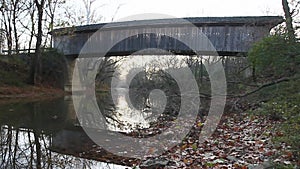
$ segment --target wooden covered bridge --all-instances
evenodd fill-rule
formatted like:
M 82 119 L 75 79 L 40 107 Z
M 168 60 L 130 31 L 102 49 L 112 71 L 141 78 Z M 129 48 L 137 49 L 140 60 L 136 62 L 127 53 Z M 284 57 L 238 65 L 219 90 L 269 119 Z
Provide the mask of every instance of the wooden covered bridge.
M 234 56 L 246 54 L 253 44 L 269 34 L 271 29 L 277 25 L 283 22 L 283 18 L 279 16 L 256 16 L 254 17 L 206 17 L 184 18 L 159 19 L 149 20 L 142 20 L 90 25 L 57 29 L 52 32 L 54 47 L 64 53 L 68 61 L 68 77 L 72 77 L 72 72 L 76 58 L 81 54 L 82 50 L 91 37 L 96 38 L 98 47 L 107 46 L 112 46 L 109 51 L 100 51 L 106 56 L 125 56 L 133 54 L 138 51 L 151 48 L 162 49 L 158 51 L 165 51 L 179 55 L 195 55 L 195 53 L 208 53 L 211 51 L 206 51 L 207 48 L 198 48 L 198 51 L 192 50 L 189 46 L 204 46 L 199 39 L 203 38 L 203 34 L 205 35 L 219 56 Z M 92 55 L 99 54 L 99 51 L 89 50 L 84 50 L 85 54 L 90 54 Z M 187 45 L 176 39 L 171 37 L 179 37 L 190 44 Z M 121 37 L 128 37 L 115 44 L 114 42 Z M 65 85 L 70 84 L 71 78 L 68 78 Z M 195 27 L 199 29 L 189 29 Z M 159 53 L 150 53 L 153 54 L 161 54 Z M 144 53 L 139 52 L 139 55 Z M 161 32 L 159 33 L 152 33 L 154 32 Z

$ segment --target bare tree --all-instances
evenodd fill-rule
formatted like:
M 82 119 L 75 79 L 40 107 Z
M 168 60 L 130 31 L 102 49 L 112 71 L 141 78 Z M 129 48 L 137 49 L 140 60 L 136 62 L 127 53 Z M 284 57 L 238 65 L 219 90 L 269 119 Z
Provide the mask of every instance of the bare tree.
M 14 37 L 15 49 L 15 50 L 18 55 L 19 51 L 19 38 L 20 36 L 18 35 L 19 31 L 18 32 L 17 24 L 18 16 L 20 16 L 20 14 L 22 7 L 20 1 L 21 0 L 11 0 L 12 10 L 12 21 Z
M 285 17 L 285 21 L 287 30 L 288 36 L 291 41 L 296 41 L 295 35 L 295 31 L 293 25 L 293 16 L 294 14 L 299 12 L 299 9 L 297 8 L 300 2 L 300 1 L 296 2 L 295 8 L 292 11 L 290 8 L 288 0 L 282 0 L 282 4 Z
M 92 11 L 92 6 L 95 1 L 96 3 L 96 0 L 82 0 L 82 1 L 84 4 L 86 12 L 86 24 L 89 24 L 91 19 Z
M 0 21 L 1 26 L 0 27 L 0 54 L 2 54 L 2 51 L 4 47 L 4 43 L 5 37 L 4 38 L 5 34 L 4 36 L 5 30 L 1 27 L 3 27 L 3 23 Z
M 41 51 L 42 46 L 43 32 L 43 20 L 44 12 L 45 0 L 34 0 L 34 3 L 37 9 L 38 22 L 37 26 L 38 26 L 37 30 L 36 41 L 36 45 L 35 54 L 33 60 L 32 59 L 30 78 L 31 84 L 35 85 L 36 84 L 39 82 L 39 74 L 41 71 L 41 61 L 40 61 L 42 50 Z
M 28 50 L 28 52 L 29 54 L 32 47 L 33 37 L 34 39 L 35 33 L 35 27 L 36 23 L 35 18 L 35 14 L 36 8 L 33 1 L 35 0 L 29 0 L 27 4 L 26 2 L 27 15 L 29 17 L 28 21 L 28 25 L 25 26 L 23 23 L 23 27 L 27 29 L 29 32 Z
M 6 40 L 8 51 L 8 55 L 10 55 L 12 54 L 13 42 L 13 37 L 12 32 L 13 34 L 12 17 L 12 12 L 11 5 L 10 1 L 2 0 L 1 1 L 1 8 L 0 6 L 2 16 L 1 21 L 4 25 L 5 34 Z
M 95 23 L 102 19 L 102 17 L 96 17 L 96 11 L 92 9 L 92 4 L 97 1 L 95 0 L 91 1 L 93 2 L 88 2 L 88 0 L 82 0 L 82 1 L 84 4 L 84 9 L 81 8 L 81 6 L 78 10 L 74 4 L 75 3 L 66 3 L 60 7 L 63 9 L 61 11 L 64 13 L 61 13 L 63 17 L 62 17 L 55 19 L 55 26 L 60 27 L 68 27 L 81 25 L 86 24 Z M 75 10 L 69 10 L 71 9 L 77 9 Z M 75 2 L 78 3 L 78 1 Z M 86 11 L 81 11 L 84 10 Z
M 20 43 L 20 36 L 21 36 L 23 32 L 23 28 L 21 27 L 20 29 L 20 25 L 24 19 L 24 15 L 25 11 L 24 7 L 25 1 L 21 0 L 1 0 L 2 5 L 0 6 L 1 8 L 1 23 L 4 24 L 5 35 L 7 44 L 8 52 L 9 56 L 10 55 L 12 54 L 12 50 L 16 51 L 17 55 L 19 53 Z
M 120 9 L 124 4 L 119 4 L 121 5 L 118 5 L 117 9 L 116 9 L 114 14 L 111 19 L 112 23 L 114 21 L 115 17 Z
M 82 0 L 83 4 L 84 2 L 84 6 L 86 13 L 86 24 L 88 24 L 92 23 L 97 22 L 98 18 L 97 18 L 96 17 L 96 13 L 95 9 L 92 8 L 92 7 L 97 0 Z M 99 18 L 100 20 L 102 17 Z M 102 6 L 104 6 L 103 4 Z
M 46 7 L 45 11 L 47 15 L 48 18 L 49 16 L 49 22 L 46 24 L 48 29 L 47 30 L 48 32 L 52 32 L 54 30 L 55 22 L 56 11 L 58 7 L 61 7 L 59 6 L 65 3 L 65 0 L 47 0 L 46 3 Z M 53 44 L 52 46 L 52 36 L 50 36 L 50 47 L 52 48 Z M 45 45 L 46 45 L 48 41 L 47 40 L 48 36 L 47 36 L 45 41 Z

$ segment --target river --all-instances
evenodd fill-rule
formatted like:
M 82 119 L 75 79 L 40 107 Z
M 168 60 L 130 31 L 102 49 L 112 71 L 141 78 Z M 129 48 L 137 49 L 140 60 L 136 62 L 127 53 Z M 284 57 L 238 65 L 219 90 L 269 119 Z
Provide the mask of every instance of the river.
M 0 105 L 0 124 L 1 128 L 0 141 L 1 146 L 0 149 L 0 168 L 93 168 L 99 168 L 122 169 L 128 168 L 134 163 L 134 159 L 119 157 L 108 152 L 94 143 L 86 134 L 80 125 L 77 115 L 74 109 L 73 101 L 71 96 L 65 96 L 65 97 L 49 100 L 29 102 L 25 100 L 18 103 Z M 114 105 L 109 98 L 105 98 L 107 94 L 104 94 L 97 100 L 99 108 L 102 110 L 104 115 L 108 117 L 106 129 L 119 132 L 129 132 L 136 128 L 140 128 L 149 127 L 151 117 L 152 113 L 144 108 L 148 106 L 135 104 L 133 108 L 129 106 L 124 96 L 118 96 Z M 147 104 L 147 98 L 146 100 L 141 97 L 135 97 L 135 100 L 144 100 L 139 102 Z M 144 111 L 138 111 L 139 109 Z

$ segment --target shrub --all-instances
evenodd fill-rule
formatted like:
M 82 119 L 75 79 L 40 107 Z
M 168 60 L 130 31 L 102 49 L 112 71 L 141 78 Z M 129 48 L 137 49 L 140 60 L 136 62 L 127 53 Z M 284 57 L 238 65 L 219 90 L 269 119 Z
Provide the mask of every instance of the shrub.
M 273 142 L 280 144 L 283 142 L 287 143 L 291 148 L 296 159 L 300 158 L 300 106 L 299 107 L 300 99 L 300 89 L 299 85 L 300 81 L 299 77 L 300 49 L 300 43 L 288 41 L 285 35 L 276 34 L 265 38 L 261 41 L 255 44 L 248 54 L 249 61 L 254 66 L 257 77 L 264 78 L 258 80 L 269 81 L 277 80 L 283 77 L 290 79 L 288 81 L 278 84 L 274 83 L 273 85 L 266 88 L 258 93 L 258 100 L 265 100 L 266 102 L 261 105 L 262 106 L 255 111 L 260 114 L 265 115 L 274 120 L 280 120 L 280 124 L 276 127 L 280 135 L 275 135 Z
M 249 52 L 248 55 L 249 60 L 254 67 L 256 72 L 261 77 L 268 77 L 277 78 L 286 75 L 291 75 L 295 74 L 297 67 L 300 62 L 300 47 L 299 43 L 292 42 L 286 39 L 284 35 L 273 35 L 263 39 L 263 40 L 255 44 Z
M 54 49 L 50 49 L 42 53 L 42 73 L 41 77 L 42 81 L 43 84 L 47 84 L 54 87 L 63 88 L 64 86 L 64 82 L 66 78 L 67 74 L 67 64 L 64 55 L 58 52 Z

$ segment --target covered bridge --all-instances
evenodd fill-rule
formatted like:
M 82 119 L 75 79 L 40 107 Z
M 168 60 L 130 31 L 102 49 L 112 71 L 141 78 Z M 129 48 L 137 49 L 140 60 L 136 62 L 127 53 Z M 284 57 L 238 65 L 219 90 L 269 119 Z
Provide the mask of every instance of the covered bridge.
M 172 38 L 174 36 L 189 42 L 193 45 L 197 46 L 202 45 L 198 38 L 203 38 L 203 34 L 206 36 L 217 52 L 219 56 L 234 56 L 246 54 L 253 44 L 269 34 L 271 29 L 277 25 L 283 22 L 283 18 L 279 16 L 254 16 L 250 17 L 205 17 L 183 18 L 158 19 L 148 20 L 141 20 L 98 24 L 57 29 L 52 32 L 54 46 L 65 55 L 68 61 L 69 73 L 68 73 L 71 78 L 74 62 L 79 55 L 82 49 L 91 36 L 97 39 L 97 45 L 102 46 L 112 46 L 108 52 L 105 52 L 105 56 L 125 56 L 133 54 L 135 52 L 150 48 L 156 48 L 179 55 L 194 55 L 195 51 L 176 39 Z M 127 38 L 114 45 L 114 42 L 121 36 Z M 208 52 L 199 48 L 200 50 L 195 52 L 205 53 Z M 91 50 L 89 54 L 98 54 Z M 145 32 L 161 32 L 159 33 L 143 33 Z M 195 27 L 199 29 L 189 29 Z M 158 53 L 150 53 L 153 54 L 160 54 Z

